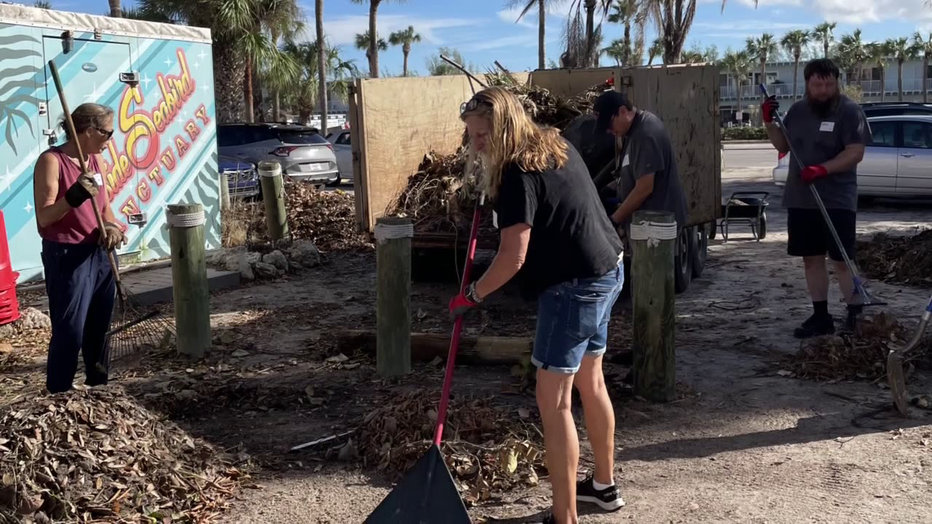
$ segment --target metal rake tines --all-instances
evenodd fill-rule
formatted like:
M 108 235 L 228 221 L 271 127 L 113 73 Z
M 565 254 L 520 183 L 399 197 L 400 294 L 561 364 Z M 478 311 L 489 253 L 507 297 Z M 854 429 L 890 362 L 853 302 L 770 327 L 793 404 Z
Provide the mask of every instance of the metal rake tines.
M 128 305 L 120 308 L 120 313 L 111 326 L 111 330 L 107 334 L 110 361 L 114 361 L 137 353 L 146 352 L 155 349 L 164 349 L 170 344 L 174 333 L 174 324 L 164 312 L 157 308 L 147 310 L 134 308 Z

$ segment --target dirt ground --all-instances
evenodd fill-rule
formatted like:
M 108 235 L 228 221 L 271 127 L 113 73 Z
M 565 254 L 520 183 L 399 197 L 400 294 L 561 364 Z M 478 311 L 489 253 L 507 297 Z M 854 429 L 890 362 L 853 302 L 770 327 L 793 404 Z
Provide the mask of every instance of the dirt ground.
M 765 170 L 729 170 L 723 175 L 725 196 L 736 190 L 759 189 L 771 191 L 770 227 L 766 240 L 753 242 L 747 228 L 734 228 L 730 242 L 713 241 L 705 274 L 677 299 L 677 401 L 656 405 L 632 397 L 622 382 L 628 368 L 610 363 L 605 367 L 617 415 L 617 479 L 628 505 L 615 514 L 600 514 L 581 504 L 581 523 L 681 523 L 932 522 L 927 503 L 932 483 L 932 412 L 913 408 L 910 420 L 895 416 L 890 406 L 890 392 L 871 382 L 814 382 L 781 376 L 782 359 L 800 348 L 791 331 L 810 311 L 800 262 L 785 256 L 785 215 Z M 391 489 L 391 481 L 357 461 L 340 461 L 315 451 L 288 452 L 292 446 L 357 428 L 360 418 L 397 391 L 423 390 L 438 396 L 443 366 L 415 363 L 413 373 L 397 381 L 379 380 L 373 359 L 336 344 L 342 329 L 375 329 L 374 254 L 330 255 L 323 266 L 268 284 L 254 284 L 212 297 L 214 346 L 208 359 L 200 363 L 150 355 L 117 371 L 117 380 L 151 409 L 161 410 L 192 433 L 228 450 L 248 454 L 256 484 L 241 491 L 222 521 L 233 524 L 270 523 L 361 523 Z M 535 420 L 533 391 L 506 367 L 457 366 L 454 387 L 457 397 L 492 395 L 508 410 L 530 409 Z M 531 336 L 534 326 L 534 307 L 509 290 L 467 321 L 467 335 Z M 475 521 L 531 522 L 549 507 L 549 485 L 544 477 L 538 487 L 517 490 L 469 509 Z M 906 234 L 928 224 L 928 208 L 921 205 L 877 203 L 859 214 L 859 234 L 868 235 L 880 231 Z M 444 306 L 457 285 L 439 280 L 413 284 L 413 331 L 447 333 L 450 327 Z M 928 298 L 928 290 L 902 288 L 871 281 L 870 289 L 890 304 L 882 309 L 913 326 Z M 0 370 L 0 385 L 6 398 L 42 386 L 44 364 L 40 356 Z M 610 352 L 630 352 L 629 311 L 622 303 L 616 309 Z M 911 393 L 932 393 L 932 372 L 920 370 L 909 380 Z M 580 474 L 592 465 L 580 410 L 576 405 L 583 449 Z M 844 314 L 839 292 L 833 287 L 830 306 L 836 317 Z

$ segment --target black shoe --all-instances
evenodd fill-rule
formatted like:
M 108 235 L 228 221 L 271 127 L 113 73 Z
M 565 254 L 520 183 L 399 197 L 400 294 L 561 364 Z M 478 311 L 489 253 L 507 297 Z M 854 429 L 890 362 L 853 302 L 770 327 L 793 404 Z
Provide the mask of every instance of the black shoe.
M 847 310 L 847 314 L 844 326 L 845 330 L 851 332 L 856 332 L 856 330 L 860 316 L 863 310 L 863 306 L 857 305 L 853 306 L 848 306 Z
M 835 334 L 834 320 L 831 315 L 812 315 L 799 327 L 794 330 L 794 338 L 803 339 L 819 336 Z
M 548 513 L 541 522 L 541 524 L 557 524 L 556 520 L 552 513 Z
M 604 510 L 609 511 L 615 511 L 626 505 L 617 486 L 614 485 L 598 492 L 593 485 L 594 480 L 592 476 L 588 476 L 584 481 L 577 482 L 577 492 L 576 497 L 577 501 L 595 503 Z

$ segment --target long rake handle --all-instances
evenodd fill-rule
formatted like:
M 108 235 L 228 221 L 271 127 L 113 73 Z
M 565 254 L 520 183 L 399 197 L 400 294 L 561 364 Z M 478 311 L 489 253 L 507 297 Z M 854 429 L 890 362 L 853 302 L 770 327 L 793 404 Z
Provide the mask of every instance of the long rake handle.
M 77 135 L 56 64 L 51 59 L 48 63 L 56 88 L 61 103 L 66 125 L 68 129 L 70 136 L 74 138 L 74 142 L 78 152 L 78 158 L 82 173 L 89 173 L 80 143 L 77 139 Z M 122 298 L 124 295 L 122 284 L 112 250 L 107 250 L 109 263 L 116 282 L 117 288 Z M 100 233 L 103 236 L 106 230 L 102 215 L 97 202 L 97 197 L 90 198 Z M 107 191 L 103 185 L 99 190 Z
M 463 315 L 459 315 L 455 321 L 447 361 L 434 438 L 434 444 L 440 447 L 450 395 L 455 361 L 463 326 Z M 482 193 L 476 204 L 474 212 L 461 285 L 461 294 L 467 290 L 477 246 L 477 240 L 480 222 L 481 209 L 486 195 Z
M 857 269 L 854 264 L 850 259 L 837 232 L 818 191 L 814 184 L 807 184 L 829 229 L 846 266 L 853 279 L 855 290 L 865 298 L 871 300 L 864 288 Z M 796 154 L 791 140 L 783 123 L 782 117 L 775 111 L 774 116 L 777 120 L 780 129 L 785 139 L 790 150 L 791 155 L 798 165 L 801 171 L 806 168 L 799 155 Z M 770 96 L 764 84 L 760 84 L 760 88 L 765 98 Z

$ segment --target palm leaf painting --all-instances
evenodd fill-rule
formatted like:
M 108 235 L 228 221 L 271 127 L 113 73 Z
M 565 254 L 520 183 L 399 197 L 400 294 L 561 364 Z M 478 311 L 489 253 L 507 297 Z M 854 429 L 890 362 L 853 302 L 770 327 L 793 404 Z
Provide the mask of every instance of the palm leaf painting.
M 37 137 L 29 113 L 18 108 L 23 104 L 38 107 L 38 100 L 34 95 L 37 84 L 34 78 L 40 73 L 40 69 L 31 65 L 11 67 L 0 70 L 0 78 L 9 79 L 29 74 L 31 78 L 14 80 L 9 80 L 0 86 L 0 121 L 5 121 L 5 137 L 7 142 L 14 154 L 18 154 L 14 136 L 19 137 L 19 132 L 16 126 L 17 118 L 26 124 L 33 138 Z M 41 58 L 41 54 L 31 47 L 31 44 L 39 44 L 38 40 L 25 35 L 0 36 L 0 63 L 10 63 L 17 60 L 37 57 Z M 11 45 L 24 45 L 30 47 L 15 49 Z M 14 94 L 20 90 L 28 90 L 29 94 Z

